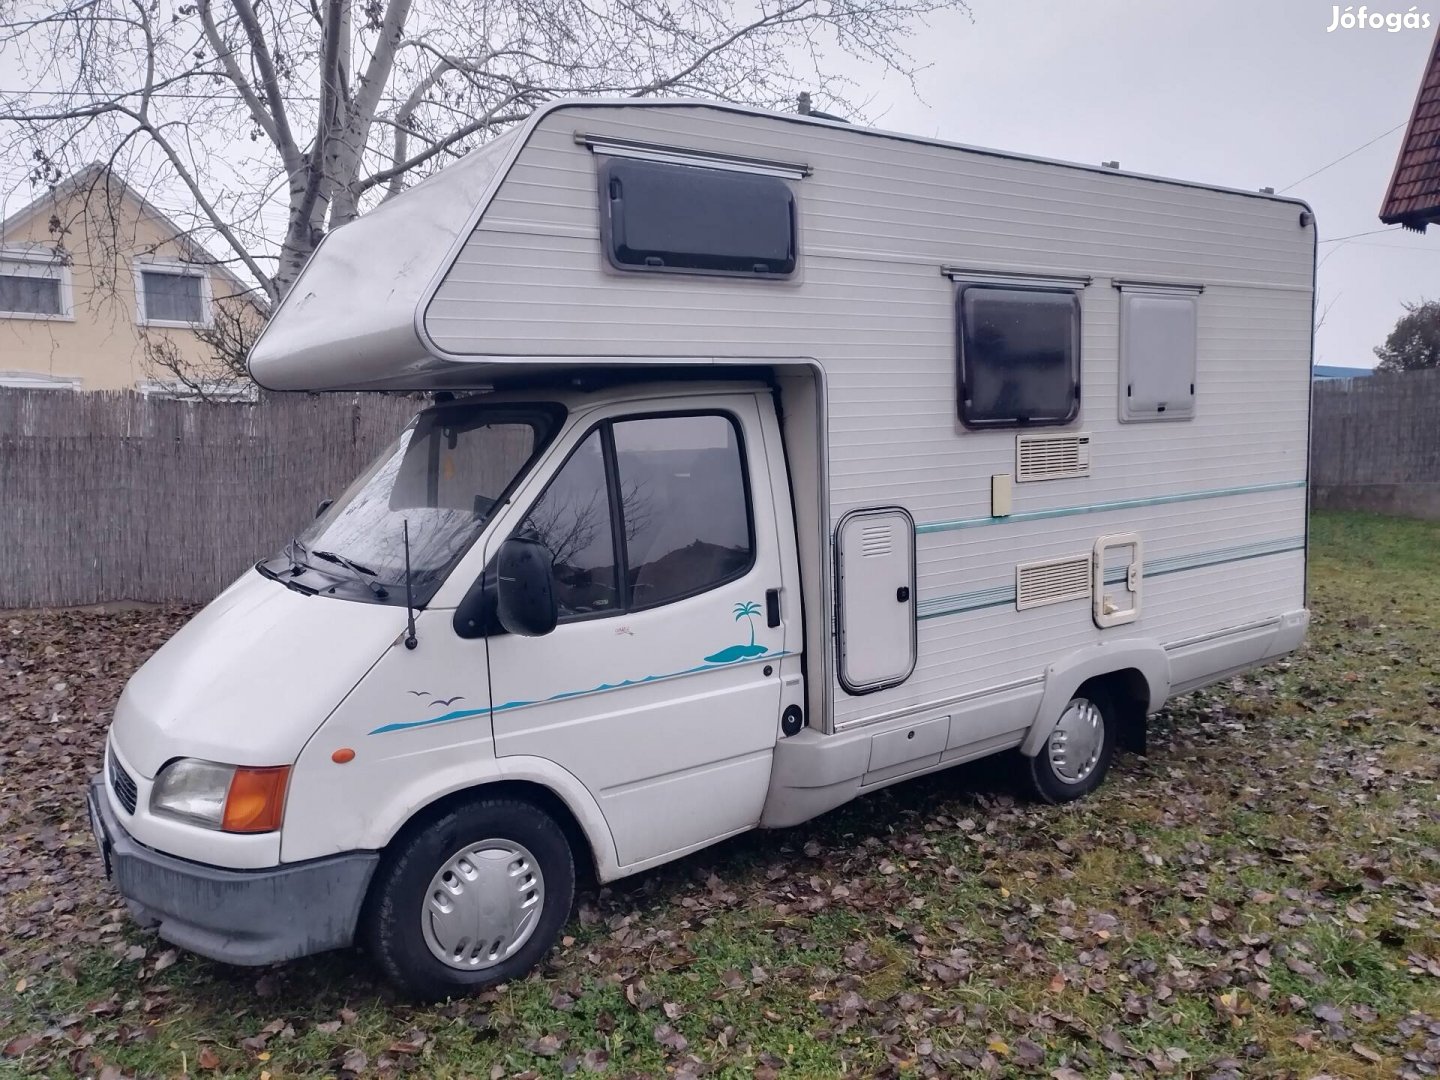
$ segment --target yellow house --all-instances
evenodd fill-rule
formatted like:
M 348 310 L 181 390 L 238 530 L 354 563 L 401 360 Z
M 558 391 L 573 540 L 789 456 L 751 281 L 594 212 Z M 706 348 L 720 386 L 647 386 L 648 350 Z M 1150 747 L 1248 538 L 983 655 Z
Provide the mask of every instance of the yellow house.
M 211 257 L 181 229 L 105 166 L 89 165 L 0 223 L 0 386 L 95 390 L 133 389 L 148 393 L 184 392 L 176 368 L 191 382 L 223 394 L 246 393 L 250 387 L 213 378 L 218 369 L 213 350 L 198 334 L 238 319 L 257 328 L 265 314 L 254 290 Z

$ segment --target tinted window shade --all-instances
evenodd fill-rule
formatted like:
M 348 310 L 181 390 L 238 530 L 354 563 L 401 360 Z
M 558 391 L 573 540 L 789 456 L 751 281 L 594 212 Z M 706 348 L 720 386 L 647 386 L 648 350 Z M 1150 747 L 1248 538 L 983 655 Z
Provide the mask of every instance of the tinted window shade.
M 604 161 L 600 169 L 602 240 L 611 263 L 618 268 L 641 271 L 681 271 L 771 277 L 789 276 L 796 268 L 795 198 L 788 184 L 780 178 L 732 171 L 616 158 Z
M 959 418 L 969 427 L 1032 426 L 1069 423 L 1078 414 L 1080 378 L 1080 313 L 1078 296 L 1070 290 L 963 285 L 958 288 L 957 303 L 959 370 Z

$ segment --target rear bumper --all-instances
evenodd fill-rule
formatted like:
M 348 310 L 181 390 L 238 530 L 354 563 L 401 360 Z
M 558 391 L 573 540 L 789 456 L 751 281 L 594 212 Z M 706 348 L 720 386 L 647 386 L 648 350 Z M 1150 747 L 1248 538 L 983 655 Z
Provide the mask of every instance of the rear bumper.
M 160 937 L 191 952 L 231 964 L 257 966 L 352 944 L 366 890 L 379 858 L 375 852 L 358 852 L 260 870 L 232 870 L 171 857 L 136 842 L 123 827 L 111 805 L 102 777 L 92 778 L 87 795 L 91 821 L 107 870 L 137 922 L 157 929 Z

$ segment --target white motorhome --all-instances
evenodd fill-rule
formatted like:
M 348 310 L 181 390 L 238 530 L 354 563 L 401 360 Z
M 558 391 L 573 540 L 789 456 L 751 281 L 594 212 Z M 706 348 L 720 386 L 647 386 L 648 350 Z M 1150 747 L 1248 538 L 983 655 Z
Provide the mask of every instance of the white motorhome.
M 698 102 L 560 102 L 324 241 L 250 357 L 256 381 L 278 391 L 420 390 L 437 395 L 395 443 L 283 551 L 261 560 L 181 630 L 132 678 L 118 705 L 90 804 L 106 860 L 137 917 L 180 947 L 248 965 L 363 942 L 390 976 L 415 995 L 452 994 L 522 974 L 548 950 L 569 913 L 578 868 L 613 881 L 755 827 L 791 826 L 889 783 L 1005 751 L 1034 795 L 1057 803 L 1088 793 L 1166 699 L 1295 650 L 1305 636 L 1306 488 L 1315 226 L 1296 200 L 970 148 L 818 120 Z

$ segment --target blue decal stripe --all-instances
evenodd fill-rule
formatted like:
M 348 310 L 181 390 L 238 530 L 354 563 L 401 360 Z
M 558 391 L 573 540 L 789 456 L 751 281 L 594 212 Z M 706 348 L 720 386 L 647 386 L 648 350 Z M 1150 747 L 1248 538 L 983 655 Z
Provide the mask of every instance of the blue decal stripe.
M 1197 569 L 1238 562 L 1305 549 L 1305 537 L 1297 536 L 1233 547 L 1164 558 L 1147 563 L 1143 576 L 1147 579 Z M 994 587 L 969 593 L 935 598 L 920 602 L 918 616 L 922 620 L 1014 604 L 1016 597 L 1014 585 Z M 1106 573 L 1106 584 L 1120 583 L 1125 577 L 1125 568 L 1116 568 Z
M 1307 481 L 1299 480 L 1129 499 L 1068 507 L 1017 512 L 1006 517 L 983 517 L 918 524 L 915 533 L 922 534 L 1104 512 L 1260 493 L 1304 488 Z
M 709 663 L 667 674 L 646 676 L 635 680 L 624 680 L 618 683 L 601 685 L 590 689 L 561 692 L 544 699 L 510 701 L 489 709 L 460 710 L 435 717 L 415 721 L 390 723 L 372 730 L 369 734 L 373 735 L 436 725 L 494 712 L 511 711 L 544 704 L 594 695 L 620 689 L 672 680 L 710 671 L 735 668 L 762 661 L 771 661 L 790 654 L 788 650 L 779 650 L 727 663 Z

